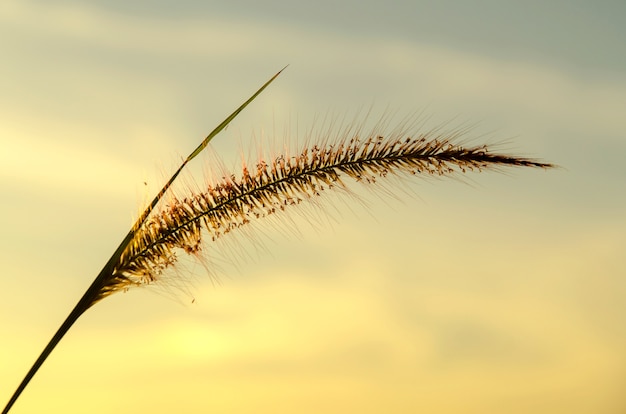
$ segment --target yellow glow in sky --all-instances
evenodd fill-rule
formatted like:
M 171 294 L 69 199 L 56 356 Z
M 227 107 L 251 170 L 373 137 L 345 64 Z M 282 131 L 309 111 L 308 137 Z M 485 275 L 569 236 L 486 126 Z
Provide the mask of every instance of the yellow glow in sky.
M 468 182 L 438 180 L 400 184 L 395 201 L 370 195 L 366 209 L 349 199 L 329 202 L 328 217 L 311 210 L 261 224 L 255 237 L 261 248 L 240 235 L 206 247 L 208 265 L 220 282 L 213 285 L 200 266 L 190 264 L 171 277 L 191 277 L 183 293 L 151 287 L 113 295 L 87 311 L 57 347 L 10 413 L 245 413 L 622 413 L 626 411 L 626 296 L 625 139 L 626 83 L 617 39 L 625 30 L 613 23 L 621 11 L 582 10 L 558 1 L 533 11 L 512 1 L 468 9 L 443 2 L 351 2 L 313 7 L 272 1 L 266 11 L 253 6 L 219 8 L 193 2 L 127 7 L 125 2 L 6 0 L 0 7 L 0 248 L 3 288 L 0 292 L 0 405 L 6 400 L 127 231 L 139 206 L 191 149 L 219 122 L 276 71 L 289 62 L 290 68 L 213 142 L 210 150 L 191 167 L 194 178 L 201 186 L 203 168 L 218 174 L 241 161 L 241 153 L 281 152 L 283 130 L 289 146 L 302 141 L 313 125 L 323 129 L 324 114 L 348 119 L 361 108 L 401 115 L 424 111 L 426 128 L 453 118 L 478 122 L 472 142 L 505 142 L 503 149 L 557 163 L 564 168 L 550 171 L 513 171 L 468 175 Z

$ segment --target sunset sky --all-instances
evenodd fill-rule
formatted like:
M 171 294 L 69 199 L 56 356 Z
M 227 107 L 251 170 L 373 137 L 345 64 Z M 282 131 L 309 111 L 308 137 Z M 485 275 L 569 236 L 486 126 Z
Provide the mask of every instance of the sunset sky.
M 475 125 L 466 140 L 477 143 L 498 143 L 501 150 L 558 164 L 560 169 L 470 173 L 462 180 L 409 181 L 395 188 L 396 199 L 364 191 L 366 205 L 330 197 L 326 215 L 309 209 L 309 221 L 296 214 L 258 226 L 251 241 L 241 234 L 204 246 L 211 275 L 191 262 L 169 277 L 188 280 L 183 293 L 163 284 L 113 295 L 86 312 L 61 342 L 17 402 L 11 413 L 416 413 L 626 413 L 626 15 L 625 1 L 396 1 L 368 0 L 288 2 L 282 0 L 213 2 L 195 0 L 1 0 L 0 5 L 0 257 L 0 407 L 4 403 L 127 232 L 140 209 L 205 135 L 283 66 L 290 65 L 194 162 L 179 189 L 204 185 L 204 174 L 236 171 L 242 158 L 299 147 L 310 129 L 315 142 L 329 122 L 363 122 L 366 129 L 386 114 L 391 129 L 408 116 L 418 117 L 423 127 Z

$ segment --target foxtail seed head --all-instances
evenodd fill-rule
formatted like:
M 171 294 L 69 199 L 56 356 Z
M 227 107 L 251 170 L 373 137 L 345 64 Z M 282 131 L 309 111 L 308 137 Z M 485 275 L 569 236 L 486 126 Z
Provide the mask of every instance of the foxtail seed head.
M 554 165 L 527 158 L 491 153 L 486 146 L 462 146 L 451 141 L 457 136 L 453 132 L 451 140 L 440 137 L 431 140 L 428 134 L 415 137 L 391 138 L 375 135 L 363 140 L 357 137 L 321 147 L 316 145 L 305 148 L 296 155 L 284 154 L 267 161 L 259 160 L 253 168 L 244 166 L 240 175 L 226 177 L 220 182 L 208 185 L 204 191 L 190 194 L 184 198 L 172 198 L 169 204 L 152 215 L 137 232 L 108 279 L 103 285 L 98 300 L 114 292 L 136 286 L 157 283 L 164 271 L 174 265 L 181 253 L 200 255 L 204 239 L 214 240 L 251 222 L 292 208 L 302 202 L 323 196 L 326 190 L 346 189 L 352 180 L 377 187 L 388 175 L 405 176 L 451 176 L 461 173 L 494 169 L 504 166 L 550 168 Z

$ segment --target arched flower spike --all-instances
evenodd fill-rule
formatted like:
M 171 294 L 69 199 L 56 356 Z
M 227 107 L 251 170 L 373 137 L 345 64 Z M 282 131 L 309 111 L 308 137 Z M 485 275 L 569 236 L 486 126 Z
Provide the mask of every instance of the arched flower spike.
M 347 129 L 343 138 L 333 142 L 322 136 L 323 143 L 314 144 L 294 154 L 284 154 L 268 160 L 260 160 L 252 167 L 244 166 L 240 174 L 226 177 L 220 182 L 207 185 L 203 191 L 188 194 L 183 198 L 170 197 L 170 204 L 154 211 L 157 205 L 186 164 L 203 150 L 210 140 L 278 76 L 279 72 L 212 132 L 187 158 L 139 218 L 106 265 L 39 357 L 18 388 L 2 413 L 6 414 L 43 362 L 80 315 L 95 303 L 111 294 L 132 287 L 162 282 L 165 270 L 175 265 L 181 252 L 193 255 L 202 255 L 203 239 L 216 239 L 256 220 L 294 208 L 303 202 L 320 200 L 328 192 L 337 191 L 350 193 L 350 183 L 357 182 L 379 189 L 392 190 L 390 177 L 456 176 L 466 172 L 498 169 L 502 167 L 530 167 L 548 169 L 555 165 L 523 157 L 494 153 L 486 146 L 462 146 L 459 141 L 466 131 L 458 130 L 446 134 L 437 129 L 425 133 L 409 134 L 402 128 L 385 135 L 376 130 L 368 136 L 359 136 L 359 131 Z

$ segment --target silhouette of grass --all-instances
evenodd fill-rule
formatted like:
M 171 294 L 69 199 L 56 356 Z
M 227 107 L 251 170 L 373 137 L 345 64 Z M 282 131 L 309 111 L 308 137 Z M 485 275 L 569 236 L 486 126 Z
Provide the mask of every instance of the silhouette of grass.
M 493 153 L 488 146 L 462 146 L 459 141 L 467 130 L 459 129 L 445 133 L 438 129 L 410 135 L 402 127 L 385 134 L 376 130 L 363 137 L 358 129 L 347 129 L 338 135 L 329 131 L 320 143 L 306 146 L 295 154 L 284 154 L 265 160 L 258 160 L 254 166 L 244 165 L 239 175 L 227 175 L 219 182 L 210 184 L 202 191 L 190 192 L 182 198 L 170 197 L 170 204 L 154 210 L 186 164 L 199 154 L 213 137 L 223 129 L 279 75 L 279 71 L 249 99 L 212 132 L 203 141 L 186 159 L 142 214 L 95 280 L 51 340 L 17 389 L 2 413 L 6 414 L 47 357 L 76 320 L 93 304 L 114 293 L 136 286 L 148 285 L 160 282 L 165 270 L 175 265 L 181 252 L 196 256 L 202 255 L 204 239 L 214 240 L 253 222 L 297 207 L 302 203 L 322 199 L 327 192 L 350 192 L 351 183 L 357 182 L 390 192 L 390 177 L 454 177 L 467 172 L 499 169 L 505 167 L 553 168 L 553 164 L 507 154 Z

